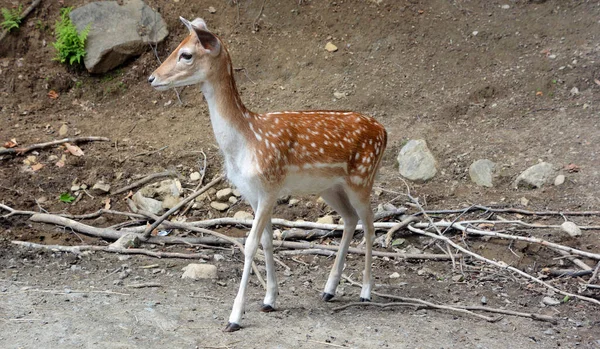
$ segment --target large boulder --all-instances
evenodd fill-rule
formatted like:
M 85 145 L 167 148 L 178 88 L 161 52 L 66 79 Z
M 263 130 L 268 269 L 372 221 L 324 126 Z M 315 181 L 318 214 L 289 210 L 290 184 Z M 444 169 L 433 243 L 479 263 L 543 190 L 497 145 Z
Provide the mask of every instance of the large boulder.
M 410 140 L 400 151 L 397 158 L 399 165 L 399 171 L 402 176 L 412 181 L 426 181 L 434 177 L 437 171 L 436 166 L 436 161 L 433 155 L 428 148 L 425 140 Z
M 161 15 L 153 10 L 141 0 L 125 0 L 122 6 L 116 1 L 93 2 L 73 10 L 70 14 L 71 20 L 80 32 L 90 24 L 90 29 L 86 44 L 86 55 L 84 59 L 85 66 L 90 73 L 104 73 L 118 66 L 130 58 L 140 55 L 149 48 L 149 44 L 155 44 L 164 40 L 168 33 L 166 24 Z

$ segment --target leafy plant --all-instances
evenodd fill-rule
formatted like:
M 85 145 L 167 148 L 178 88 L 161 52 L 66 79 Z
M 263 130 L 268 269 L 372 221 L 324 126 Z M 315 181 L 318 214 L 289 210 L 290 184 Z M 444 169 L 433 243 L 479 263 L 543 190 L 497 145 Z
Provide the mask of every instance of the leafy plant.
M 85 44 L 90 29 L 90 25 L 86 26 L 86 28 L 79 33 L 69 17 L 72 7 L 67 7 L 60 10 L 60 20 L 56 22 L 55 35 L 57 41 L 52 44 L 58 53 L 54 59 L 62 63 L 67 63 L 72 65 L 76 62 L 81 64 L 81 59 L 86 55 Z
M 21 13 L 22 9 L 22 5 L 19 5 L 19 7 L 10 10 L 6 8 L 2 8 L 1 11 L 4 21 L 0 24 L 5 30 L 9 32 L 13 29 L 18 29 L 20 25 L 22 20 Z
M 60 201 L 65 203 L 69 203 L 73 202 L 76 198 L 71 195 L 68 193 L 62 193 L 59 198 Z

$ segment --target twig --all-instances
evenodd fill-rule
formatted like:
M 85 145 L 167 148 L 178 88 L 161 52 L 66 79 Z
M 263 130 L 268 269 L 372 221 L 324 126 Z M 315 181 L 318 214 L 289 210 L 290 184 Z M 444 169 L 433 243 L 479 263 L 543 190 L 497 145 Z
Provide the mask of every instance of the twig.
M 125 286 L 125 287 L 130 288 L 151 288 L 162 287 L 162 285 L 158 283 L 148 282 L 148 283 L 130 284 Z
M 257 32 L 259 28 L 258 26 L 258 22 L 264 10 L 265 5 L 267 1 L 268 0 L 263 0 L 259 13 L 255 19 L 253 23 L 253 31 Z
M 75 246 L 49 245 L 45 245 L 22 241 L 12 241 L 13 244 L 36 249 L 45 249 L 53 251 L 67 252 L 75 254 L 80 254 L 85 251 L 98 251 L 122 254 L 139 254 L 159 258 L 171 258 L 194 259 L 203 259 L 207 260 L 211 258 L 208 255 L 199 253 L 191 254 L 168 252 L 149 251 L 144 249 L 134 248 L 124 249 L 126 248 L 117 248 L 106 246 L 95 246 L 91 245 Z
M 573 263 L 580 268 L 585 271 L 590 271 L 594 269 L 583 262 L 583 261 L 579 259 L 574 257 L 567 252 L 559 249 L 554 248 L 555 251 L 571 261 Z
M 347 304 L 333 308 L 332 311 L 338 311 L 346 309 L 350 307 L 359 306 L 359 307 L 366 306 L 373 306 L 382 308 L 386 308 L 400 306 L 408 306 L 416 308 L 415 310 L 417 310 L 424 307 L 424 305 L 420 304 L 405 302 L 378 303 L 374 302 L 352 302 Z
M 499 320 L 499 318 L 491 318 L 483 315 L 477 314 L 468 310 L 459 308 L 452 306 L 436 304 L 431 302 L 415 298 L 402 297 L 389 295 L 386 295 L 387 298 L 401 300 L 399 301 L 408 302 L 422 304 L 432 308 L 447 310 L 466 314 L 480 318 L 485 320 L 489 322 L 495 322 Z M 360 284 L 345 275 L 342 275 L 343 278 L 355 286 L 360 286 Z M 379 296 L 381 295 L 378 292 L 372 291 L 372 294 Z M 435 236 L 437 234 L 431 234 Z
M 409 224 L 418 220 L 415 216 L 410 216 L 397 224 L 388 231 L 385 236 L 385 240 L 384 247 L 389 247 L 391 242 L 392 242 L 393 236 L 394 233 L 399 230 L 406 227 Z
M 0 155 L 10 154 L 15 155 L 22 155 L 33 150 L 41 149 L 56 145 L 67 143 L 79 143 L 83 142 L 104 141 L 111 141 L 105 137 L 76 137 L 74 138 L 66 138 L 49 142 L 30 145 L 30 146 L 19 148 L 12 148 L 0 150 Z
M 21 20 L 23 20 L 40 4 L 41 0 L 34 0 L 31 5 L 24 10 L 20 16 Z M 0 42 L 3 40 L 8 33 L 8 31 L 4 31 L 0 36 Z
M 130 296 L 130 294 L 111 291 L 97 290 L 88 291 L 78 290 L 59 291 L 55 290 L 30 289 L 25 289 L 21 291 L 24 292 L 37 292 L 55 294 L 65 295 L 70 294 L 86 294 L 90 293 L 115 295 Z
M 174 176 L 177 176 L 177 172 L 169 170 L 163 172 L 155 173 L 151 174 L 120 189 L 111 192 L 111 195 L 117 195 L 125 192 L 159 178 Z
M 218 176 L 205 186 L 188 197 L 180 202 L 161 216 L 156 219 L 154 223 L 145 229 L 142 236 L 145 240 L 149 238 L 153 230 L 157 228 L 161 223 L 171 215 L 189 202 L 190 202 L 213 186 L 215 185 L 225 178 L 223 175 Z
M 34 222 L 48 223 L 67 227 L 87 235 L 95 236 L 111 240 L 118 240 L 123 234 L 122 232 L 107 228 L 99 228 L 91 226 L 75 221 L 71 219 L 50 214 L 37 213 L 32 215 L 29 219 Z
M 598 276 L 598 274 L 600 270 L 600 261 L 599 261 L 596 266 L 594 271 L 591 277 L 588 282 L 588 284 L 590 284 L 594 282 L 594 281 Z
M 579 216 L 600 215 L 600 211 L 531 211 L 522 209 L 512 208 L 494 208 L 481 205 L 472 205 L 468 211 L 483 211 L 497 213 L 513 213 L 527 215 L 549 216 L 556 215 L 575 216 Z M 426 210 L 425 213 L 430 214 L 446 214 L 461 213 L 465 211 L 465 209 L 454 209 L 450 210 Z M 417 213 L 414 215 L 419 215 L 423 213 Z
M 447 237 L 434 234 L 425 231 L 417 228 L 409 224 L 408 228 L 415 233 L 431 237 L 436 239 L 443 240 L 448 244 L 454 247 L 462 252 L 475 258 L 500 268 L 509 270 L 552 290 L 563 295 L 579 299 L 600 305 L 600 301 L 592 298 L 578 295 L 561 290 L 537 278 L 514 267 L 510 266 L 503 262 L 497 262 L 486 258 L 480 255 L 470 251 L 455 243 Z
M 325 342 L 308 339 L 307 338 L 307 342 L 309 342 L 323 345 L 336 347 L 343 348 L 349 348 L 345 346 L 332 343 Z
M 335 256 L 335 252 L 330 250 L 316 249 L 303 249 L 301 250 L 287 250 L 279 251 L 278 254 L 287 256 L 298 255 L 323 255 L 328 257 L 332 257 Z

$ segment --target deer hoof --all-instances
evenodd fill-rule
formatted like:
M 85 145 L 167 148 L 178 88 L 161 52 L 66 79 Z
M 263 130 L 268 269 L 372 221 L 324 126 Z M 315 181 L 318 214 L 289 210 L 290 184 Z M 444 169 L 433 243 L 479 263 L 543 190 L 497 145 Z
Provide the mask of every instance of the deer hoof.
M 264 304 L 260 307 L 260 311 L 263 312 L 267 313 L 269 312 L 273 312 L 276 310 L 270 305 Z
M 371 300 L 367 298 L 362 298 L 361 296 L 360 301 L 361 302 L 371 302 Z
M 322 296 L 322 300 L 326 302 L 327 302 L 334 298 L 334 295 L 329 293 L 323 293 Z
M 225 332 L 233 332 L 237 331 L 241 329 L 240 325 L 235 323 L 228 323 L 228 324 L 224 330 L 222 331 Z

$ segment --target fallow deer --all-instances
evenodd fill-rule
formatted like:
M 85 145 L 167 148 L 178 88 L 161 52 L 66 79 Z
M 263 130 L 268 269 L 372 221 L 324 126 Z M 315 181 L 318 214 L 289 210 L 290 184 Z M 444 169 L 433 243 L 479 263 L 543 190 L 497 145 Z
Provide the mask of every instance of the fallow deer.
M 264 249 L 267 279 L 267 289 L 261 311 L 273 311 L 278 293 L 273 252 L 272 210 L 279 196 L 293 194 L 318 194 L 343 218 L 344 228 L 339 250 L 322 295 L 322 300 L 329 301 L 334 297 L 343 270 L 345 257 L 359 219 L 363 222 L 366 241 L 365 248 L 365 266 L 360 297 L 362 301 L 370 300 L 372 281 L 371 270 L 374 233 L 373 216 L 370 204 L 370 194 L 387 142 L 386 129 L 372 117 L 349 111 L 287 111 L 256 114 L 247 109 L 240 99 L 229 54 L 222 40 L 208 30 L 204 20 L 198 18 L 191 22 L 179 17 L 190 33 L 151 76 L 147 79 L 156 90 L 164 91 L 175 87 L 198 84 L 208 104 L 214 134 L 224 158 L 228 178 L 239 190 L 255 211 L 255 218 L 246 242 L 244 268 L 239 288 L 225 332 L 240 330 L 251 266 L 260 241 Z

